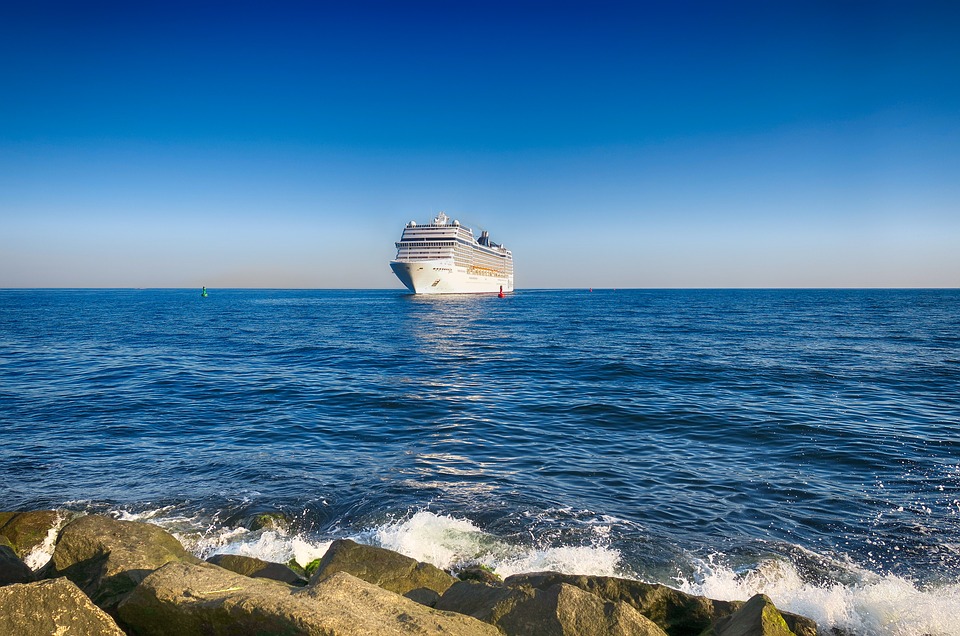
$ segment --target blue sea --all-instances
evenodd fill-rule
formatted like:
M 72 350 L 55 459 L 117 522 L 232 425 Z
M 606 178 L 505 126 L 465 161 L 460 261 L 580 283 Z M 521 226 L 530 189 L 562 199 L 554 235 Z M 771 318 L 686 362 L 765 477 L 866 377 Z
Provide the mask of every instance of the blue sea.
M 0 510 L 52 508 L 148 521 L 174 532 L 195 554 L 234 553 L 305 564 L 342 536 L 381 545 L 449 569 L 483 563 L 502 575 L 545 569 L 635 578 L 717 598 L 740 599 L 765 591 L 779 607 L 815 618 L 825 634 L 837 627 L 859 635 L 960 635 L 960 290 L 522 290 L 510 295 L 419 297 L 399 291 L 208 290 L 122 290 L 0 290 Z M 251 530 L 252 519 L 264 512 L 282 513 L 291 521 L 287 528 Z

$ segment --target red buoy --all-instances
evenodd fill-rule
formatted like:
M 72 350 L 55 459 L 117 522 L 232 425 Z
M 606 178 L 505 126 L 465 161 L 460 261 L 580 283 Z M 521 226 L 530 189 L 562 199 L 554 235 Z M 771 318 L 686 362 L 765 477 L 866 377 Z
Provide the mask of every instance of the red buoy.
M 500 298 L 504 298 L 503 288 L 501 284 L 500 289 L 498 296 Z

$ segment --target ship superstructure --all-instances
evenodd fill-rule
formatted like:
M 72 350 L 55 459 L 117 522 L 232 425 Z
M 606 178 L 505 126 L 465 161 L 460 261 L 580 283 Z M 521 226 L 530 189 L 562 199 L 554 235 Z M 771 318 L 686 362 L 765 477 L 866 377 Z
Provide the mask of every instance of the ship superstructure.
M 393 271 L 404 285 L 416 294 L 492 293 L 513 291 L 513 260 L 511 251 L 491 241 L 488 232 L 484 231 L 476 239 L 471 229 L 448 217 L 444 212 L 440 212 L 430 224 L 421 224 L 411 221 L 405 226 L 400 241 L 396 242 L 397 256 L 390 264 Z

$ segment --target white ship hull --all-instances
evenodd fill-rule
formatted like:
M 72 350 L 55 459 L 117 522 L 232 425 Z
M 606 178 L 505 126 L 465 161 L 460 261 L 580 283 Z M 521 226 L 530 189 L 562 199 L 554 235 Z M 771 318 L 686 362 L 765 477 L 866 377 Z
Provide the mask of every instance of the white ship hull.
M 390 264 L 393 271 L 398 278 L 408 289 L 416 294 L 448 294 L 493 293 L 513 291 L 513 277 L 469 274 L 466 268 L 456 266 L 449 260 L 407 262 L 393 261 Z
M 405 287 L 416 294 L 462 294 L 512 292 L 514 288 L 512 253 L 502 245 L 491 241 L 487 232 L 483 231 L 478 239 L 471 229 L 463 226 L 456 220 L 451 220 L 441 211 L 431 223 L 420 225 L 413 221 L 408 222 L 397 244 L 397 256 L 390 264 L 392 270 Z

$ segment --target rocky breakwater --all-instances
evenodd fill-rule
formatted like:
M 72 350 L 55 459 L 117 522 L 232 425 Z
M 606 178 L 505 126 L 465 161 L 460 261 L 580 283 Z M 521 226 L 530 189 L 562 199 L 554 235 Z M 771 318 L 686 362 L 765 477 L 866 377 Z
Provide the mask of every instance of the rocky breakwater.
M 691 596 L 663 586 L 610 577 L 576 576 L 547 572 L 514 576 L 504 580 L 482 570 L 460 572 L 460 577 L 385 549 L 343 540 L 334 541 L 308 579 L 284 565 L 243 557 L 215 557 L 204 563 L 186 551 L 175 538 L 156 526 L 89 514 L 68 522 L 59 530 L 50 563 L 35 572 L 22 561 L 61 519 L 51 512 L 0 513 L 0 634 L 37 635 L 129 634 L 135 636 L 171 635 L 300 634 L 335 636 L 406 634 L 443 634 L 449 636 L 543 635 L 640 636 L 816 636 L 816 625 L 810 619 L 779 612 L 767 598 L 759 595 L 745 602 L 726 602 Z M 32 526 L 31 533 L 14 531 Z

